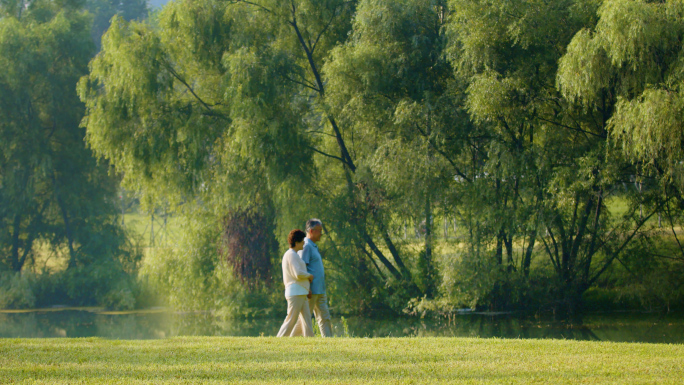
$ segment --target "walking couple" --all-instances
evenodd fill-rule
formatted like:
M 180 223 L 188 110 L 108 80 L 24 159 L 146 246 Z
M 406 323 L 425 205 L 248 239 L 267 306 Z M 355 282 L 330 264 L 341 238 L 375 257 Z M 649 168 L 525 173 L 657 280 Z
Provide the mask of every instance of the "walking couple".
M 298 229 L 289 232 L 288 241 L 290 247 L 284 255 L 282 261 L 283 279 L 285 287 L 285 295 L 288 305 L 286 317 L 277 337 L 291 336 L 289 337 L 300 336 L 310 337 L 314 335 L 312 327 L 312 310 L 315 315 L 322 337 L 332 337 L 330 316 L 325 289 L 325 275 L 321 255 L 316 244 L 322 236 L 322 222 L 317 219 L 309 219 L 306 224 L 306 233 Z

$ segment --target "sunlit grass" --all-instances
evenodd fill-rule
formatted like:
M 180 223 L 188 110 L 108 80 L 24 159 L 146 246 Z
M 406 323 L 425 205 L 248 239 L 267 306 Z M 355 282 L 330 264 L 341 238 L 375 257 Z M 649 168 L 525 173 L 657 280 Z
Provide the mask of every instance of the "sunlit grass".
M 629 210 L 629 201 L 621 196 L 611 196 L 606 202 L 606 207 L 611 216 L 617 218 L 624 216 Z
M 560 383 L 660 383 L 680 383 L 684 375 L 684 345 L 642 344 L 548 340 L 512 340 L 444 338 L 398 338 L 376 339 L 337 338 L 331 339 L 223 338 L 198 338 L 194 337 L 162 340 L 115 341 L 98 339 L 0 340 L 0 377 L 3 383 L 21 382 L 36 383 L 258 383 L 332 384 L 405 383 L 423 384 L 434 383 L 521 383 L 555 384 Z
M 65 245 L 55 247 L 44 241 L 37 241 L 33 247 L 33 251 L 30 258 L 25 265 L 27 269 L 35 273 L 44 272 L 56 272 L 66 270 L 69 256 L 67 246 Z

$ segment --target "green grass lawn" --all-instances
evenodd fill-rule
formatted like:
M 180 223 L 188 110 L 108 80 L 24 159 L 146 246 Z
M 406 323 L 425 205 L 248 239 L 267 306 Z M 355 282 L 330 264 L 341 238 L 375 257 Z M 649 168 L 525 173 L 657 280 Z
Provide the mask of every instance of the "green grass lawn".
M 517 340 L 438 338 L 397 338 L 375 339 L 343 338 L 281 339 L 270 337 L 242 338 L 193 337 L 161 340 L 122 341 L 95 339 L 0 339 L 0 383 L 258 383 L 329 384 L 408 383 L 419 384 L 442 383 L 521 383 L 573 383 L 593 384 L 602 383 L 682 383 L 684 379 L 684 345 L 587 342 L 564 340 Z

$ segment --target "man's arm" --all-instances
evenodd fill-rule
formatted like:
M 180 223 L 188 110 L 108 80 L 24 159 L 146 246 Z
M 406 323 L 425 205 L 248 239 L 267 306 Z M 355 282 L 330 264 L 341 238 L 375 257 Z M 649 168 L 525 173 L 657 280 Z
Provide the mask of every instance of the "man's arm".
M 303 261 L 304 261 L 307 266 L 309 265 L 311 255 L 311 251 L 312 249 L 310 245 L 305 244 L 303 249 L 299 251 L 298 250 L 298 254 Z M 309 276 L 309 281 L 311 284 L 313 280 L 313 276 L 312 275 L 310 278 Z

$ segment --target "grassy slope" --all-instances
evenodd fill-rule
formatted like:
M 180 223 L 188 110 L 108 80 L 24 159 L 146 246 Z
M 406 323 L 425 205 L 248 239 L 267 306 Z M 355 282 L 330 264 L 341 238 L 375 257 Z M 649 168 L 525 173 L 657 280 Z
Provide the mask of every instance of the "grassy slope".
M 118 341 L 95 339 L 0 340 L 0 382 L 73 383 L 81 382 L 94 383 L 294 383 L 299 384 L 334 383 L 491 383 L 680 383 L 684 377 L 684 345 L 637 344 L 556 340 L 522 340 L 423 338 L 352 339 L 203 338 L 192 337 L 162 340 Z

